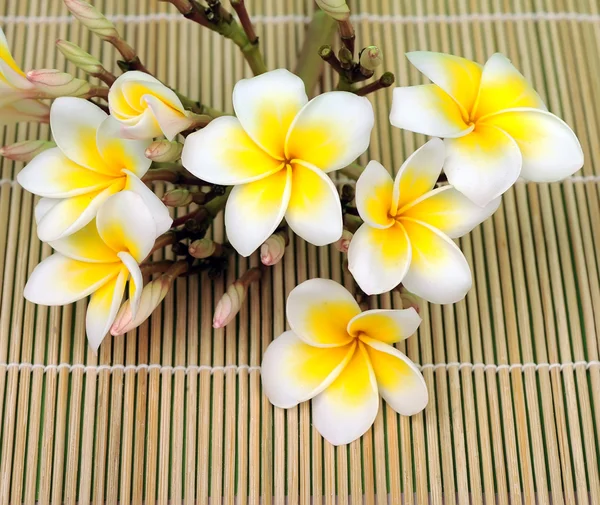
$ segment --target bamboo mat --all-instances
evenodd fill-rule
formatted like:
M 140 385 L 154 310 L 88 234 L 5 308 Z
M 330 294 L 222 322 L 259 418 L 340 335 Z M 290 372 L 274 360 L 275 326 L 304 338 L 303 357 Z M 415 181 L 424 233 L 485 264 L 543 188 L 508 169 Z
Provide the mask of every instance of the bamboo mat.
M 150 322 L 125 337 L 107 338 L 96 358 L 87 347 L 84 332 L 85 301 L 63 308 L 46 309 L 23 302 L 22 289 L 31 270 L 51 250 L 36 239 L 33 221 L 34 198 L 14 182 L 21 165 L 0 161 L 0 398 L 0 504 L 35 503 L 220 503 L 409 504 L 600 504 L 599 452 L 600 414 L 600 204 L 600 7 L 597 0 L 354 0 L 358 44 L 383 46 L 386 68 L 395 72 L 400 85 L 417 84 L 421 78 L 402 55 L 406 50 L 425 49 L 453 52 L 482 62 L 495 51 L 503 51 L 530 78 L 551 109 L 573 126 L 582 141 L 586 159 L 584 170 L 561 184 L 518 184 L 506 194 L 499 212 L 460 242 L 474 273 L 475 285 L 464 301 L 453 306 L 422 306 L 422 329 L 399 348 L 420 364 L 431 395 L 426 412 L 408 419 L 398 416 L 384 404 L 368 435 L 348 446 L 333 448 L 311 426 L 309 404 L 285 411 L 272 408 L 261 392 L 259 366 L 265 346 L 285 329 L 284 304 L 288 292 L 303 279 L 320 276 L 351 284 L 339 252 L 293 240 L 282 262 L 250 290 L 249 301 L 236 324 L 218 332 L 211 329 L 212 308 L 228 283 L 260 260 L 255 256 L 232 263 L 225 279 L 212 283 L 205 277 L 180 281 Z M 179 17 L 173 8 L 153 0 L 99 0 L 94 3 L 111 17 L 159 78 L 214 107 L 231 110 L 231 89 L 237 80 L 250 74 L 235 46 Z M 60 0 L 0 0 L 0 20 L 17 60 L 26 69 L 47 67 L 74 70 L 53 48 L 54 39 L 65 38 L 90 50 L 108 65 L 116 58 L 111 50 L 70 18 Z M 248 0 L 270 68 L 292 65 L 313 7 L 311 0 Z M 394 171 L 425 138 L 391 128 L 387 120 L 392 95 L 389 90 L 372 97 L 378 120 L 369 155 Z M 31 124 L 0 130 L 3 144 L 50 135 L 48 127 Z M 397 294 L 372 299 L 373 307 L 400 307 Z M 332 89 L 332 74 L 325 73 L 321 89 Z M 223 239 L 223 220 L 216 221 L 214 236 Z

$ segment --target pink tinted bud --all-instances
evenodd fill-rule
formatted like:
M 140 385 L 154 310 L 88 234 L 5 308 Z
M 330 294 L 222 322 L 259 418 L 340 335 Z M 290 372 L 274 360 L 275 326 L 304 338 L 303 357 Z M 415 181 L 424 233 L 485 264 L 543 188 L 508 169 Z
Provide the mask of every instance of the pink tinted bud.
M 90 84 L 83 80 L 76 78 L 69 74 L 55 69 L 41 69 L 39 70 L 33 70 L 27 73 L 27 79 L 37 87 L 35 88 L 46 97 L 52 97 L 69 96 L 78 97 L 87 94 L 90 90 Z
M 260 250 L 261 262 L 267 266 L 272 266 L 278 263 L 283 258 L 285 251 L 287 239 L 287 234 L 279 232 L 272 235 L 263 243 Z
M 192 201 L 192 196 L 189 190 L 182 188 L 176 188 L 165 193 L 162 198 L 163 203 L 167 206 L 174 207 L 184 206 L 189 205 Z
M 247 288 L 238 280 L 230 285 L 225 293 L 221 298 L 216 306 L 213 318 L 213 328 L 222 328 L 231 322 L 239 312 L 242 304 L 246 297 Z
M 65 4 L 74 17 L 76 18 L 91 31 L 105 40 L 119 38 L 119 35 L 113 23 L 108 20 L 100 11 L 89 3 L 82 0 L 64 0 Z
M 150 159 L 156 162 L 172 162 L 178 160 L 181 156 L 183 145 L 182 143 L 166 140 L 158 140 L 151 143 L 145 151 L 145 156 Z
M 42 140 L 28 140 L 5 146 L 0 149 L 0 155 L 15 161 L 28 162 L 32 160 L 36 156 L 47 149 L 57 146 L 54 142 Z
M 202 259 L 212 256 L 215 252 L 217 248 L 217 244 L 213 241 L 207 238 L 197 240 L 193 241 L 189 246 L 188 251 L 191 256 L 195 258 Z
M 163 275 L 146 285 L 143 289 L 138 309 L 134 314 L 131 307 L 130 300 L 127 300 L 121 307 L 109 332 L 114 336 L 121 335 L 141 325 L 152 313 L 164 299 L 170 288 L 173 278 L 167 275 Z
M 369 46 L 362 51 L 360 55 L 360 66 L 366 70 L 372 72 L 383 63 L 383 58 L 381 50 L 376 46 Z
M 349 230 L 344 229 L 342 235 L 339 240 L 334 243 L 334 247 L 341 253 L 347 253 L 352 239 L 353 235 Z

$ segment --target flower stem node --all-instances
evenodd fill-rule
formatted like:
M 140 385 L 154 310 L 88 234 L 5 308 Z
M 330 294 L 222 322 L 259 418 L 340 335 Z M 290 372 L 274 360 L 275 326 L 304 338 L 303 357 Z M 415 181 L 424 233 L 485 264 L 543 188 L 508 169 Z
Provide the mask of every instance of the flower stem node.
M 28 140 L 5 146 L 0 149 L 0 156 L 16 161 L 27 162 L 31 161 L 36 156 L 46 150 L 57 146 L 54 142 L 42 140 Z
M 225 293 L 219 301 L 216 307 L 213 319 L 213 327 L 217 329 L 224 327 L 232 321 L 239 312 L 246 297 L 248 288 L 251 283 L 260 279 L 262 275 L 262 269 L 254 267 L 244 273 L 240 278 L 230 285 Z
M 181 143 L 163 139 L 152 142 L 148 147 L 145 152 L 146 157 L 152 161 L 161 163 L 164 162 L 173 162 L 180 159 L 183 146 Z
M 40 69 L 27 72 L 27 79 L 36 86 L 36 89 L 43 95 L 42 98 L 54 98 L 63 96 L 80 97 L 84 96 L 90 92 L 91 88 L 89 83 L 81 79 L 76 78 L 69 74 L 55 69 Z
M 104 40 L 119 38 L 119 35 L 113 23 L 106 18 L 100 11 L 89 3 L 83 0 L 63 0 L 71 14 L 90 30 Z
M 286 229 L 286 231 L 277 232 L 269 237 L 262 245 L 260 250 L 261 262 L 266 266 L 272 266 L 280 262 L 284 255 L 286 247 L 289 241 L 289 237 Z

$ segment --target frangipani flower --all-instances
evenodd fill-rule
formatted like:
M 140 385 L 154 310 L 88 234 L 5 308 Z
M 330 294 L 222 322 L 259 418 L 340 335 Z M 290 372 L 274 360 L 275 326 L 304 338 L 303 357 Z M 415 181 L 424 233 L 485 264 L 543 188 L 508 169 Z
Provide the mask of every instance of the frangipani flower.
M 273 341 L 264 354 L 261 369 L 263 389 L 272 404 L 281 408 L 289 408 L 312 398 L 312 420 L 315 427 L 330 443 L 337 445 L 349 443 L 363 435 L 373 423 L 379 409 L 379 393 L 395 411 L 402 415 L 413 415 L 423 410 L 428 402 L 427 388 L 421 373 L 411 360 L 392 345 L 414 334 L 422 320 L 413 308 L 402 310 L 370 310 L 362 313 L 356 301 L 345 288 L 331 280 L 311 279 L 299 285 L 290 293 L 287 303 L 287 318 L 292 331 L 287 331 Z
M 113 323 L 120 307 L 126 284 L 129 280 L 129 298 L 134 314 L 139 303 L 142 290 L 142 275 L 138 264 L 142 262 L 152 249 L 156 238 L 155 220 L 141 196 L 131 191 L 123 191 L 108 198 L 99 210 L 96 218 L 75 234 L 49 243 L 57 252 L 44 260 L 35 268 L 25 287 L 24 295 L 27 300 L 37 304 L 53 306 L 70 304 L 92 294 L 86 313 L 86 332 L 91 347 L 96 351 Z
M 478 205 L 484 206 L 511 187 L 519 176 L 531 181 L 546 182 L 559 181 L 580 169 L 583 164 L 583 153 L 577 137 L 565 122 L 547 111 L 542 100 L 527 81 L 501 53 L 492 55 L 483 68 L 478 64 L 453 55 L 429 52 L 413 52 L 406 54 L 410 61 L 434 83 L 395 89 L 390 120 L 393 126 L 445 139 L 447 158 L 444 167 L 449 182 Z
M 111 115 L 120 122 L 124 135 L 134 139 L 151 139 L 164 134 L 171 141 L 179 133 L 188 128 L 194 123 L 193 114 L 185 109 L 175 92 L 167 87 L 154 77 L 141 71 L 130 71 L 119 76 L 111 87 L 108 98 Z
M 368 294 L 378 294 L 391 290 L 402 282 L 407 290 L 431 302 L 444 304 L 457 302 L 465 296 L 472 283 L 470 268 L 461 251 L 451 239 L 463 236 L 494 213 L 500 203 L 499 197 L 483 207 L 479 207 L 450 185 L 434 189 L 444 161 L 444 143 L 439 139 L 432 139 L 409 157 L 401 167 L 394 181 L 384 167 L 374 160 L 369 163 L 356 184 L 356 203 L 358 211 L 364 223 L 353 236 L 348 253 L 349 269 L 363 291 Z
M 188 136 L 183 150 L 182 161 L 185 167 L 196 176 L 215 184 L 235 185 L 226 204 L 225 221 L 228 238 L 235 249 L 243 256 L 249 256 L 274 232 L 284 217 L 294 232 L 314 245 L 325 245 L 336 241 L 342 234 L 342 214 L 338 193 L 327 173 L 347 166 L 367 149 L 375 119 L 369 99 L 346 92 L 330 92 L 318 96 L 309 102 L 301 79 L 282 68 L 237 82 L 233 92 L 233 105 L 238 118 L 228 116 L 215 119 L 203 129 Z
M 47 122 L 50 109 L 49 106 L 32 98 L 38 95 L 35 85 L 28 80 L 24 72 L 19 68 L 11 54 L 6 37 L 2 29 L 0 27 L 0 125 L 21 121 L 42 121 Z
M 97 106 L 83 99 L 67 97 L 62 97 L 55 100 L 52 106 L 50 124 L 57 147 L 46 150 L 34 158 L 17 176 L 17 180 L 26 190 L 43 197 L 36 208 L 36 218 L 39 238 L 44 241 L 54 241 L 80 230 L 94 218 L 101 205 L 112 195 L 125 189 L 133 190 L 141 195 L 156 221 L 156 235 L 163 233 L 171 226 L 172 220 L 166 208 L 159 198 L 140 181 L 152 162 L 143 155 L 150 141 L 138 141 L 126 140 L 120 137 L 118 124 Z

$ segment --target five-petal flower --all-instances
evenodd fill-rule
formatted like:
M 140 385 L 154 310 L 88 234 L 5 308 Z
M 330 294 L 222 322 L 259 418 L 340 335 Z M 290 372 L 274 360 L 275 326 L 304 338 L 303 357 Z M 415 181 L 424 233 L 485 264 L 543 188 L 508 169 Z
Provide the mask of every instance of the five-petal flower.
M 0 27 L 0 124 L 6 124 L 21 121 L 47 121 L 50 109 L 47 105 L 33 98 L 38 95 L 34 84 L 29 81 L 26 76 L 16 63 L 10 52 L 7 40 L 2 29 Z
M 189 171 L 202 179 L 216 184 L 235 185 L 228 200 L 225 213 L 225 223 L 229 241 L 240 254 L 247 256 L 256 250 L 275 230 L 284 218 L 295 233 L 314 245 L 323 245 L 335 242 L 342 234 L 342 214 L 338 193 L 327 173 L 347 166 L 367 149 L 374 122 L 373 108 L 367 99 L 348 92 L 331 92 L 320 95 L 309 102 L 301 79 L 283 68 L 237 82 L 233 92 L 233 104 L 237 117 L 223 117 L 215 119 L 205 128 L 188 136 L 183 149 L 182 162 Z
M 133 139 L 151 139 L 164 134 L 170 141 L 182 131 L 190 127 L 194 121 L 191 113 L 185 109 L 177 94 L 154 77 L 141 71 L 129 71 L 118 77 L 111 87 L 108 98 L 111 115 L 120 122 L 124 135 Z
M 156 235 L 168 230 L 172 222 L 168 210 L 160 200 L 140 179 L 147 171 L 151 163 L 143 154 L 150 141 L 136 141 L 123 139 L 120 135 L 118 123 L 98 107 L 84 99 L 67 97 L 60 97 L 52 104 L 50 121 L 52 131 L 57 147 L 46 150 L 34 158 L 17 176 L 18 182 L 28 191 L 43 197 L 37 205 L 35 215 L 38 226 L 38 237 L 44 241 L 57 240 L 81 229 L 93 219 L 101 205 L 112 195 L 124 189 L 129 189 L 140 194 L 151 211 L 156 223 Z
M 457 302 L 465 296 L 472 283 L 470 268 L 461 251 L 451 239 L 461 237 L 494 213 L 500 203 L 500 196 L 483 207 L 479 207 L 450 185 L 434 189 L 444 161 L 444 143 L 439 139 L 432 139 L 409 157 L 401 167 L 394 182 L 386 169 L 376 161 L 371 161 L 359 178 L 356 188 L 356 206 L 364 222 L 353 236 L 348 252 L 349 269 L 362 290 L 368 294 L 378 294 L 391 290 L 401 282 L 411 292 L 431 302 L 444 304 Z
M 395 88 L 390 119 L 393 126 L 445 139 L 447 157 L 444 167 L 449 182 L 478 205 L 483 206 L 510 188 L 519 177 L 536 182 L 549 182 L 561 180 L 579 170 L 583 164 L 583 152 L 576 136 L 566 123 L 548 111 L 537 93 L 506 57 L 498 53 L 490 57 L 483 68 L 479 64 L 453 55 L 430 52 L 411 52 L 406 56 L 433 84 Z
M 156 238 L 156 230 L 154 218 L 141 196 L 131 191 L 123 191 L 108 198 L 97 213 L 97 217 L 76 233 L 49 243 L 57 252 L 44 260 L 34 269 L 24 291 L 25 298 L 34 303 L 51 306 L 68 304 L 92 295 L 87 309 L 86 320 L 86 332 L 91 347 L 96 351 L 115 319 L 123 297 L 125 286 L 129 280 L 129 296 L 133 310 L 137 309 L 142 291 L 142 275 L 138 264 L 142 262 L 152 249 Z
M 287 318 L 292 331 L 287 331 L 273 341 L 266 350 L 261 367 L 263 389 L 272 404 L 281 408 L 289 408 L 312 398 L 313 426 L 331 443 L 337 445 L 350 443 L 365 433 L 373 423 L 379 410 L 379 393 L 395 411 L 403 415 L 413 415 L 423 410 L 428 402 L 427 388 L 421 373 L 411 360 L 392 345 L 413 335 L 422 320 L 414 308 L 399 310 L 370 310 L 363 313 L 350 292 L 334 281 L 323 279 L 311 279 L 299 285 L 290 293 L 287 303 Z

